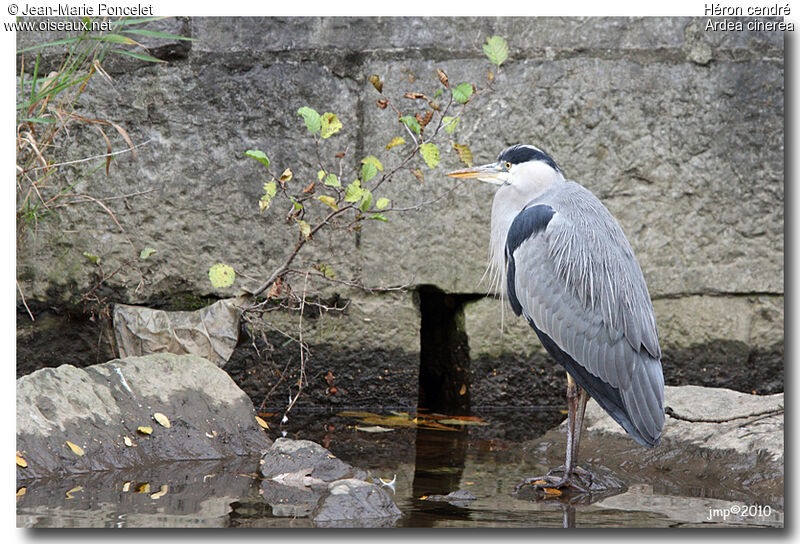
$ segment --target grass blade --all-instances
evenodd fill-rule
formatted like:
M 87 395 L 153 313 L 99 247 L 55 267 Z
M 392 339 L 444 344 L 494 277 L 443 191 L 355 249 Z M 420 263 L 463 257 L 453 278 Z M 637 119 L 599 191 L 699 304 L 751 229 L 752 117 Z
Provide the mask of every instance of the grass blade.
M 122 33 L 139 35 L 151 37 L 171 39 L 187 41 L 194 41 L 194 38 L 171 34 L 163 32 L 156 31 L 144 29 L 126 29 L 121 31 L 124 32 Z
M 67 38 L 46 43 L 32 46 L 15 51 L 18 54 L 30 51 L 42 49 L 48 47 L 77 42 L 80 38 L 78 37 L 74 37 L 70 38 Z
M 162 20 L 168 18 L 167 16 L 156 16 L 152 17 L 133 19 L 125 19 L 118 21 L 113 22 L 112 26 L 116 27 L 119 26 L 125 27 L 125 26 L 142 24 L 148 22 Z
M 114 49 L 110 52 L 114 53 L 130 56 L 137 59 L 142 60 L 149 62 L 155 62 L 160 63 L 167 62 L 152 56 L 140 53 L 123 50 Z

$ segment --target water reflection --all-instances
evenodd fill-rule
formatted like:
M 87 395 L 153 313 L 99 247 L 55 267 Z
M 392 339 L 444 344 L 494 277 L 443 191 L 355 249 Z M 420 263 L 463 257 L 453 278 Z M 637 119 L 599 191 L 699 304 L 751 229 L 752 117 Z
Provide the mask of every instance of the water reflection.
M 395 480 L 394 497 L 404 516 L 392 524 L 397 527 L 591 527 L 749 526 L 778 527 L 783 525 L 783 469 L 761 455 L 737 456 L 682 449 L 677 456 L 674 449 L 641 450 L 629 441 L 585 436 L 583 466 L 596 474 L 616 476 L 626 484 L 614 493 L 570 496 L 535 502 L 522 491 L 514 496 L 514 488 L 523 478 L 542 473 L 563 460 L 563 433 L 545 430 L 563 417 L 558 411 L 519 411 L 480 414 L 487 424 L 449 432 L 408 427 L 372 434 L 356 430 L 353 420 L 330 414 L 296 414 L 284 429 L 290 438 L 310 439 L 325 445 L 338 457 L 369 472 L 373 479 Z M 259 459 L 239 459 L 232 461 L 178 463 L 144 470 L 111 472 L 26 483 L 17 498 L 18 525 L 28 527 L 314 527 L 300 507 L 280 501 L 280 492 L 255 478 Z M 721 514 L 741 504 L 769 505 L 769 516 L 734 517 Z M 475 500 L 432 503 L 423 497 L 467 490 Z

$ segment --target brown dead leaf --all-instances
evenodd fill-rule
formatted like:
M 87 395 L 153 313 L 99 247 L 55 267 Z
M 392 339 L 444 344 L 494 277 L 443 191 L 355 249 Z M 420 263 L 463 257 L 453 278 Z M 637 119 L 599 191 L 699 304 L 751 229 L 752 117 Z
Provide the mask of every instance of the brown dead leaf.
M 259 416 L 255 416 L 256 421 L 259 426 L 267 430 L 269 430 L 269 426 L 267 422 Z
M 562 495 L 562 491 L 556 488 L 550 488 L 546 487 L 542 489 L 546 495 L 558 496 Z
M 419 169 L 412 169 L 411 171 L 413 175 L 417 178 L 419 182 L 423 183 L 424 181 L 424 177 L 422 173 Z
M 286 168 L 279 178 L 279 182 L 280 181 L 282 185 L 289 181 L 293 178 L 293 174 L 290 168 Z
M 267 296 L 268 299 L 276 298 L 280 297 L 283 291 L 284 284 L 282 278 L 278 277 L 273 283 L 268 291 Z
M 312 181 L 307 187 L 303 189 L 302 193 L 307 194 L 313 193 L 315 188 L 316 182 Z
M 404 98 L 413 99 L 411 100 L 421 99 L 425 99 L 426 97 L 424 94 L 416 92 L 408 92 L 404 94 Z
M 376 105 L 381 109 L 385 109 L 388 105 L 388 99 L 380 99 L 376 101 Z
M 462 384 L 462 385 L 459 391 L 459 395 L 462 396 L 466 394 L 467 390 L 466 384 Z
M 444 71 L 440 69 L 437 69 L 437 75 L 440 81 L 444 87 L 449 88 L 449 82 L 448 77 Z

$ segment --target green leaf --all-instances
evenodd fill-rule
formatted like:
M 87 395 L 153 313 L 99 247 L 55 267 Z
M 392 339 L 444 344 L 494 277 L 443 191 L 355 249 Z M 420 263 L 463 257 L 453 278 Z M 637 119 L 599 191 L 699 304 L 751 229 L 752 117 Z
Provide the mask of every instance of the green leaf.
M 368 217 L 368 219 L 384 221 L 382 222 L 388 222 L 388 219 L 381 213 L 374 213 Z
M 421 133 L 421 128 L 418 122 L 415 117 L 411 116 L 402 116 L 399 120 L 411 129 L 415 133 L 418 135 Z
M 434 168 L 438 165 L 440 158 L 440 153 L 438 148 L 436 144 L 430 143 L 425 143 L 420 146 L 420 152 L 424 160 L 429 168 Z
M 387 207 L 390 203 L 390 199 L 386 198 L 380 198 L 376 201 L 376 205 L 377 209 L 381 210 Z
M 335 114 L 326 111 L 321 118 L 321 131 L 320 135 L 323 139 L 328 138 L 339 131 L 343 126 L 339 119 Z
M 336 275 L 331 266 L 325 263 L 320 263 L 314 266 L 314 267 L 322 273 L 326 278 L 335 279 Z
M 379 171 L 383 171 L 383 166 L 379 159 L 373 156 L 368 156 L 361 160 L 362 165 L 363 164 L 371 164 L 375 166 Z
M 298 225 L 302 234 L 304 238 L 308 239 L 310 237 L 311 233 L 311 228 L 309 224 L 303 220 L 299 220 Z
M 443 91 L 443 89 L 436 89 L 438 90 L 434 93 L 433 98 L 434 99 L 438 98 L 442 93 Z
M 263 151 L 257 150 L 248 150 L 243 154 L 246 156 L 254 159 L 262 163 L 265 167 L 269 167 L 270 163 L 269 159 Z
M 82 254 L 88 259 L 95 264 L 99 263 L 100 259 L 99 257 L 91 253 L 84 251 Z
M 303 209 L 303 205 L 299 202 L 294 199 L 295 198 L 290 197 L 290 199 L 293 205 L 293 210 L 296 211 Z
M 327 195 L 323 195 L 316 198 L 318 198 L 318 199 L 330 207 L 335 210 L 338 210 L 338 205 L 337 207 L 336 200 L 332 197 Z
M 361 171 L 361 180 L 365 183 L 369 181 L 374 178 L 377 174 L 377 168 L 371 163 L 363 163 Z
M 360 185 L 361 181 L 357 179 L 347 186 L 345 194 L 345 202 L 351 202 L 349 203 L 357 202 L 361 199 L 363 194 L 363 190 Z
M 125 29 L 121 31 L 128 34 L 140 35 L 144 36 L 160 38 L 179 40 L 188 41 L 194 41 L 194 38 L 177 35 L 156 31 L 144 29 Z
M 166 61 L 164 61 L 155 57 L 148 55 L 140 53 L 130 52 L 132 51 L 113 49 L 111 52 L 132 57 L 141 60 L 149 62 L 162 63 Z
M 144 247 L 146 248 L 142 249 L 139 256 L 141 260 L 145 260 L 147 259 L 153 254 L 157 252 L 158 251 L 150 247 Z
M 315 134 L 321 130 L 321 119 L 319 114 L 314 109 L 304 106 L 297 110 L 297 115 L 302 116 L 309 132 Z
M 405 140 L 401 137 L 397 136 L 398 137 L 394 137 L 386 147 L 386 150 L 389 150 L 394 147 L 405 144 Z
M 330 173 L 325 177 L 324 184 L 324 185 L 334 187 L 341 187 L 341 184 L 336 174 Z
M 490 61 L 499 67 L 502 63 L 506 61 L 508 57 L 508 46 L 506 40 L 499 36 L 491 36 L 483 46 L 484 51 Z
M 462 104 L 468 102 L 473 93 L 473 88 L 471 84 L 467 83 L 460 84 L 456 88 L 452 89 L 453 97 L 456 101 Z
M 442 120 L 444 127 L 447 132 L 452 134 L 456 129 L 459 123 L 460 119 L 459 117 L 445 116 Z
M 217 289 L 229 287 L 235 282 L 235 273 L 232 267 L 222 263 L 217 263 L 210 268 L 208 274 L 213 287 Z
M 371 192 L 367 189 L 363 189 L 363 194 L 362 199 L 359 205 L 359 209 L 365 212 L 370 209 L 373 200 L 373 196 Z

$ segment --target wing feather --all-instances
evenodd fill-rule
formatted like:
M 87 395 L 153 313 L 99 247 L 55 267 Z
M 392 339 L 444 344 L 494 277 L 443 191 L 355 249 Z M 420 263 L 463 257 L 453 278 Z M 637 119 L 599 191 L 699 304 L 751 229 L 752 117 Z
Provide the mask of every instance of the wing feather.
M 597 395 L 621 399 L 622 408 L 605 401 L 604 408 L 639 441 L 647 445 L 658 443 L 663 423 L 663 378 L 655 319 L 644 278 L 629 245 L 616 221 L 592 194 L 576 184 L 567 184 L 573 186 L 565 195 L 544 195 L 540 200 L 552 210 L 545 223 L 530 233 L 519 232 L 519 222 L 515 220 L 508 234 L 510 240 L 514 235 L 515 247 L 508 246 L 508 258 L 514 261 L 513 276 L 508 279 L 522 312 L 540 334 L 546 334 L 558 348 L 589 373 L 583 378 L 597 380 L 592 386 Z

